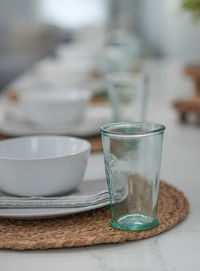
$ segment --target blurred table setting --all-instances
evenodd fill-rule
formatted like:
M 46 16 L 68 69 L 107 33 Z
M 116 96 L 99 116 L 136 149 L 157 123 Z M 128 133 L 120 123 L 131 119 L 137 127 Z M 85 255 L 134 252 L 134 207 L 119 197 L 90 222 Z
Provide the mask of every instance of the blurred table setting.
M 192 264 L 194 255 L 189 257 L 187 263 L 185 261 L 178 263 L 172 255 L 190 255 L 189 248 L 184 246 L 185 242 L 192 242 L 198 251 L 197 227 L 198 219 L 197 215 L 199 206 L 198 199 L 198 194 L 195 185 L 191 187 L 191 183 L 195 184 L 198 177 L 196 169 L 196 165 L 198 158 L 198 151 L 196 147 L 199 141 L 199 133 L 198 128 L 191 124 L 187 128 L 179 123 L 175 113 L 171 106 L 172 101 L 181 94 L 184 88 L 186 96 L 191 86 L 189 82 L 181 74 L 182 64 L 175 62 L 153 60 L 149 59 L 142 63 L 145 73 L 150 77 L 148 98 L 146 108 L 146 114 L 145 119 L 149 121 L 161 122 L 168 127 L 164 144 L 163 163 L 161 173 L 161 177 L 185 192 L 191 204 L 192 210 L 188 218 L 168 233 L 149 239 L 147 245 L 147 240 L 141 241 L 137 244 L 129 242 L 124 245 L 114 245 L 89 248 L 78 248 L 76 254 L 83 258 L 85 263 L 83 267 L 92 270 L 100 270 L 99 263 L 113 267 L 117 264 L 122 267 L 122 263 L 115 257 L 123 257 L 132 266 L 141 266 L 138 246 L 144 252 L 146 246 L 155 248 L 149 250 L 148 255 L 157 259 L 155 270 L 160 270 L 163 266 L 163 262 L 159 260 L 161 254 L 167 264 L 165 264 L 166 270 L 170 270 L 168 266 L 175 265 L 183 268 Z M 92 183 L 98 179 L 104 179 L 105 175 L 103 157 L 103 153 L 93 153 L 89 159 L 85 175 L 84 180 Z M 23 215 L 20 209 L 15 209 L 14 213 L 10 207 L 9 209 L 4 209 L 1 215 L 10 217 L 47 216 L 51 216 L 57 212 L 61 215 L 66 214 L 66 210 L 42 209 L 38 212 L 28 208 L 23 210 Z M 59 251 L 54 251 L 50 254 L 56 257 L 60 254 L 59 261 L 55 258 L 56 266 L 65 266 L 65 258 L 71 261 L 70 266 L 78 270 L 78 265 L 76 265 L 76 256 L 73 252 L 73 249 L 68 249 L 66 254 Z M 95 110 L 99 111 L 99 115 L 105 117 L 105 123 L 112 121 L 112 111 L 105 99 L 103 103 L 92 103 L 90 111 L 93 116 Z M 24 252 L 20 255 L 14 253 L 13 258 L 17 261 L 22 261 L 24 253 L 29 261 L 34 259 L 41 252 L 30 253 Z M 13 131 L 14 123 L 10 127 L 10 136 L 16 136 L 25 134 L 23 128 Z M 55 264 L 50 260 L 47 254 L 42 254 L 44 258 L 49 260 L 48 266 L 52 271 L 55 266 Z M 178 237 L 185 249 L 180 250 L 173 240 Z M 99 256 L 87 265 L 85 261 L 90 259 L 93 253 Z M 189 158 L 182 147 L 183 145 L 188 146 L 188 152 L 193 154 Z M 111 249 L 117 250 L 112 253 L 113 260 L 106 256 Z M 141 265 L 145 268 L 150 265 L 147 259 Z M 8 252 L 2 252 L 6 262 L 9 256 Z M 5 92 L 3 99 L 10 99 L 10 96 Z M 154 255 L 153 249 L 159 249 L 158 255 Z M 17 90 L 13 85 L 11 89 L 9 85 L 9 90 Z M 27 130 L 27 134 L 34 134 L 34 132 Z M 135 257 L 129 257 L 134 250 Z M 77 136 L 83 137 L 83 134 L 73 134 Z M 187 167 L 187 172 L 182 170 L 183 167 Z M 7 103 L 15 103 L 15 97 L 14 100 Z M 10 262 L 7 266 L 13 266 Z M 97 124 L 100 125 L 104 124 L 104 122 Z M 87 210 L 85 206 L 81 208 Z M 82 211 L 78 207 L 77 211 Z M 18 91 L 16 96 L 18 100 Z M 173 248 L 170 246 L 173 242 Z M 197 230 L 197 234 L 193 231 Z M 40 265 L 43 261 L 39 261 Z M 34 268 L 37 264 L 33 264 Z M 98 191 L 103 193 L 103 190 Z M 163 86 L 163 79 L 165 83 Z
M 101 150 L 101 144 L 99 141 L 99 127 L 111 120 L 111 115 L 110 108 L 101 103 L 101 99 L 97 103 L 94 97 L 99 95 L 102 91 L 103 86 L 102 79 L 94 78 L 93 73 L 97 70 L 95 59 L 97 52 L 91 50 L 88 43 L 83 42 L 75 42 L 71 45 L 61 46 L 57 48 L 56 57 L 52 58 L 46 58 L 38 62 L 26 72 L 6 87 L 1 96 L 1 118 L 0 133 L 5 136 L 13 136 L 34 135 L 51 134 L 70 135 L 88 138 L 92 143 L 92 150 Z
M 92 25 L 73 29 L 71 41 L 56 43 L 50 54 L 44 55 L 3 87 L 0 96 L 0 258 L 3 271 L 12 270 L 17 263 L 22 271 L 29 265 L 30 270 L 43 269 L 102 270 L 186 270 L 199 268 L 198 253 L 200 246 L 200 227 L 199 176 L 198 163 L 200 148 L 199 109 L 189 104 L 195 114 L 187 115 L 187 106 L 179 101 L 188 100 L 194 87 L 192 81 L 188 76 L 186 61 L 161 56 L 161 50 L 154 54 L 153 41 L 147 39 L 132 27 L 132 14 L 128 9 L 133 5 L 127 0 L 125 6 L 119 1 L 107 3 L 110 12 L 105 25 Z M 187 117 L 188 123 L 183 122 Z

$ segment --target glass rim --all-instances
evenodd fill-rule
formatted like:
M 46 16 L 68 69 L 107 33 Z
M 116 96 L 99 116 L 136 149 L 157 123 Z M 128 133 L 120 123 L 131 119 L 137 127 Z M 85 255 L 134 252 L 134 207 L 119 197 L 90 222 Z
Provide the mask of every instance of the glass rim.
M 164 133 L 164 131 L 166 128 L 165 126 L 159 123 L 151 122 L 116 122 L 114 123 L 106 124 L 100 127 L 100 130 L 101 134 L 108 135 L 115 137 L 130 137 L 128 138 L 139 137 L 149 136 L 151 135 Z M 155 128 L 154 129 L 150 129 L 144 132 L 140 132 L 127 134 L 123 132 L 115 131 L 110 130 L 113 128 L 133 128 L 140 127 L 143 125 L 148 125 L 155 126 Z
M 125 81 L 133 82 L 137 80 L 141 80 L 144 81 L 148 79 L 148 75 L 144 73 L 138 72 L 124 71 L 126 72 L 121 71 L 117 71 L 115 72 L 111 72 L 106 75 L 106 81 L 115 81 L 117 82 L 122 80 Z

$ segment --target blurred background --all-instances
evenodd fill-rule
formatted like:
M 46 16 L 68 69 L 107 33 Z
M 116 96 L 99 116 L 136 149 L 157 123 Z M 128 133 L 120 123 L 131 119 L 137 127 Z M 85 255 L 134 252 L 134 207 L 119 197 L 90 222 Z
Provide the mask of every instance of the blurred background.
M 13 101 L 19 100 L 19 94 L 24 90 L 63 90 L 82 89 L 89 90 L 93 103 L 109 96 L 106 84 L 106 77 L 109 73 L 118 72 L 134 72 L 148 76 L 150 83 L 148 101 L 146 105 L 140 96 L 142 111 L 147 112 L 146 118 L 136 118 L 135 121 L 148 120 L 156 121 L 158 116 L 165 114 L 170 107 L 178 111 L 179 116 L 182 121 L 186 121 L 186 114 L 190 112 L 195 113 L 199 120 L 200 110 L 200 19 L 200 9 L 199 0 L 169 0 L 165 1 L 155 0 L 34 0 L 0 0 L 0 90 L 3 95 Z M 11 135 L 17 135 L 12 131 L 13 125 L 3 117 L 5 123 L 9 125 Z M 159 108 L 165 100 L 166 111 L 161 113 Z M 26 110 L 21 112 L 25 121 L 28 115 Z M 164 116 L 157 121 L 167 122 L 167 116 Z M 97 124 L 96 127 L 111 120 L 111 118 Z M 111 102 L 112 107 L 118 108 L 118 104 Z M 27 127 L 28 131 L 32 133 L 33 126 Z M 126 103 L 122 110 L 126 110 L 127 101 L 131 99 L 126 98 Z M 0 128 L 2 134 L 4 128 L 1 121 Z M 136 100 L 135 107 L 140 105 Z M 17 115 L 12 112 L 13 118 Z M 8 111 L 6 107 L 3 114 Z M 77 135 L 73 131 L 71 135 Z M 59 114 L 68 114 L 64 112 Z M 34 97 L 30 96 L 29 100 Z M 17 123 L 17 119 L 13 122 Z
M 118 44 L 123 42 L 127 50 L 132 50 L 132 58 L 146 57 L 167 58 L 178 59 L 186 63 L 191 63 L 200 61 L 200 24 L 195 23 L 190 13 L 184 12 L 180 9 L 181 0 L 170 0 L 166 1 L 152 0 L 83 0 L 14 0 L 0 0 L 0 87 L 2 88 L 15 77 L 30 67 L 37 61 L 48 56 L 55 56 L 57 47 L 63 44 L 71 44 L 74 40 L 81 39 L 87 40 L 91 42 L 91 50 L 98 52 L 95 56 L 98 56 L 104 47 L 109 44 Z
M 88 27 L 95 28 L 102 28 L 105 21 L 105 14 L 106 10 L 104 1 L 94 0 L 79 1 L 61 0 L 57 1 L 53 0 L 19 0 L 15 1 L 9 0 L 0 0 L 0 33 L 1 37 L 0 42 L 0 87 L 4 86 L 14 78 L 27 69 L 31 67 L 34 63 L 43 58 L 49 56 L 53 56 L 56 52 L 57 47 L 63 43 L 65 44 L 69 44 L 83 34 L 79 31 L 90 31 Z M 87 36 L 91 33 L 82 33 Z M 96 29 L 92 30 L 95 34 Z

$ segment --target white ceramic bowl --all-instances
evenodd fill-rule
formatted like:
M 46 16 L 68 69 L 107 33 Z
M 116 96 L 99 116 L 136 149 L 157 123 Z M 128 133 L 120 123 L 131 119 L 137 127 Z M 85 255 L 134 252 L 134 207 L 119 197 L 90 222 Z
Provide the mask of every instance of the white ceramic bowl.
M 71 91 L 63 90 L 54 90 L 36 89 L 32 90 L 22 91 L 19 95 L 19 99 L 21 108 L 25 118 L 36 123 L 58 124 L 61 123 L 61 124 L 66 123 L 66 124 L 73 123 L 77 123 L 81 121 L 83 117 L 90 98 L 90 91 L 83 91 L 75 90 Z
M 87 84 L 89 78 L 90 72 L 93 68 L 93 61 L 92 61 L 88 59 L 78 58 L 78 59 L 73 57 L 73 58 L 68 57 L 67 60 L 61 59 L 45 61 L 36 69 L 34 75 L 35 75 L 37 80 L 42 84 L 49 86 L 53 86 L 55 87 L 60 85 L 64 85 L 67 87 L 72 87 L 81 86 L 81 87 L 86 84 Z
M 5 140 L 0 142 L 0 190 L 9 194 L 20 196 L 45 196 L 62 194 L 70 191 L 77 187 L 83 179 L 90 151 L 90 144 L 88 141 L 72 137 L 56 136 L 36 136 L 34 137 L 24 137 Z

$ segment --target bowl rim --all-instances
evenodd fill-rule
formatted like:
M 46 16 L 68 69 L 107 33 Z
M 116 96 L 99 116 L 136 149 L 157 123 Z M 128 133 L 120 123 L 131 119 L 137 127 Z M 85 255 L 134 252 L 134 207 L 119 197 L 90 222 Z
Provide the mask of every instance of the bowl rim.
M 36 90 L 32 89 L 27 91 L 22 91 L 19 96 L 20 102 L 25 102 L 34 103 L 41 104 L 39 103 L 45 104 L 43 103 L 52 104 L 58 104 L 65 103 L 63 104 L 72 103 L 79 103 L 84 101 L 88 101 L 91 98 L 92 94 L 91 90 L 81 90 L 81 91 L 77 89 L 66 90 L 57 90 L 59 91 L 53 90 L 49 90 L 40 89 Z M 62 93 L 62 97 L 61 95 L 60 98 L 58 93 Z M 58 97 L 55 99 L 56 95 Z
M 81 142 L 81 141 L 85 143 L 85 147 L 83 150 L 68 154 L 60 155 L 53 155 L 48 157 L 46 156 L 35 158 L 30 158 L 26 157 L 24 158 L 7 156 L 1 156 L 1 153 L 0 156 L 0 161 L 4 160 L 9 161 L 21 161 L 25 162 L 34 161 L 42 161 L 46 160 L 59 159 L 68 157 L 72 157 L 83 153 L 91 150 L 91 146 L 90 142 L 84 139 L 76 137 L 69 136 L 55 135 L 36 135 L 34 136 L 23 136 L 15 138 L 11 138 L 3 140 L 0 141 L 0 145 L 6 143 L 4 142 L 16 141 L 24 139 L 41 138 L 59 138 L 70 139 Z

